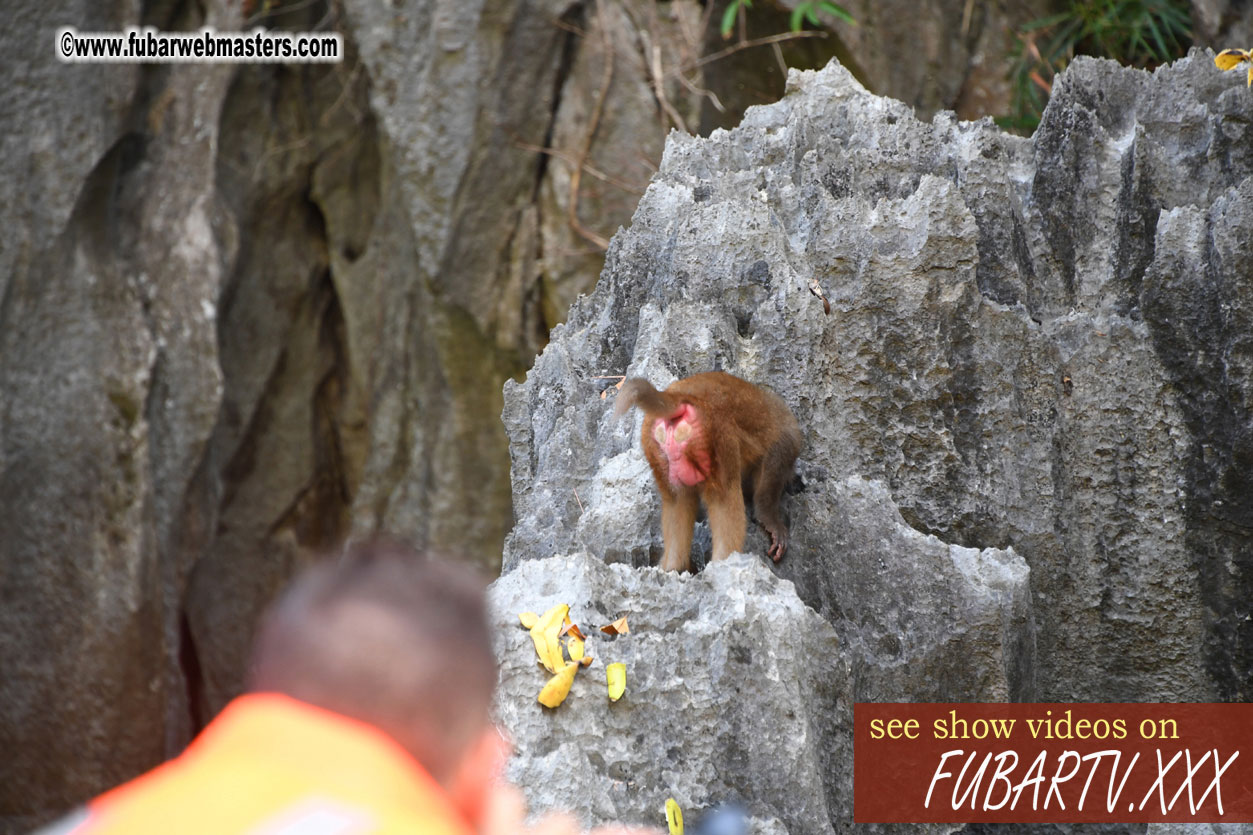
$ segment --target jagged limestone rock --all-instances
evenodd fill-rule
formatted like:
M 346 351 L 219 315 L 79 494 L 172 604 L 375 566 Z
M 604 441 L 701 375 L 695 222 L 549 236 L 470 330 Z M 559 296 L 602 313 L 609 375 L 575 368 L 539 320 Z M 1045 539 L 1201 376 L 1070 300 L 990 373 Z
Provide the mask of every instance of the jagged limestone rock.
M 255 618 L 293 571 L 349 537 L 383 531 L 495 569 L 511 518 L 505 435 L 499 422 L 502 380 L 521 373 L 547 335 L 549 315 L 595 281 L 597 255 L 561 261 L 565 159 L 538 149 L 553 139 L 572 151 L 599 85 L 573 69 L 594 66 L 600 39 L 580 35 L 597 10 L 581 3 L 337 2 L 285 3 L 24 1 L 0 37 L 21 81 L 0 88 L 4 176 L 0 182 L 0 607 L 5 676 L 0 677 L 0 748 L 13 752 L 0 793 L 0 833 L 22 832 L 172 755 L 241 687 Z M 53 45 L 58 26 L 115 33 L 133 24 L 183 31 L 264 27 L 340 32 L 346 49 L 343 63 L 197 66 L 59 63 Z M 670 78 L 654 89 L 649 67 L 634 63 L 635 33 L 668 33 L 652 42 L 667 68 L 678 63 L 679 32 L 700 10 L 688 0 L 685 17 L 649 23 L 650 0 L 611 4 L 619 54 L 613 98 L 607 103 L 588 159 L 619 175 L 624 158 L 644 173 L 663 143 L 649 91 L 662 88 L 684 113 L 700 95 Z M 579 216 L 606 237 L 626 218 L 637 196 L 587 176 Z
M 726 802 L 743 804 L 764 833 L 775 824 L 792 833 L 846 831 L 852 820 L 852 702 L 856 700 L 934 700 L 957 690 L 978 701 L 1005 700 L 1031 669 L 1032 638 L 1026 564 L 1012 551 L 976 550 L 944 543 L 905 525 L 882 487 L 853 476 L 810 504 L 814 519 L 826 517 L 838 534 L 835 547 L 861 556 L 840 581 L 860 605 L 833 626 L 799 599 L 793 583 L 776 578 L 759 555 L 737 554 L 692 576 L 605 562 L 593 553 L 523 561 L 493 584 L 490 593 L 502 672 L 496 712 L 517 749 L 508 774 L 526 793 L 534 809 L 573 808 L 587 824 L 621 820 L 655 825 L 668 795 L 693 812 Z M 578 673 L 568 701 L 551 711 L 534 701 L 548 677 L 516 615 L 525 611 L 543 612 L 559 602 L 571 605 L 570 615 L 590 636 L 586 649 L 594 664 Z M 615 705 L 607 701 L 604 665 L 621 661 L 627 666 L 627 697 Z M 629 512 L 637 497 L 628 493 L 593 500 L 604 513 Z M 631 634 L 609 638 L 593 629 L 626 614 Z M 913 831 L 948 831 L 942 827 L 913 827 Z
M 592 554 L 528 561 L 495 582 L 489 590 L 502 673 L 496 712 L 517 748 L 507 776 L 526 791 L 533 808 L 570 808 L 585 822 L 624 821 L 656 826 L 663 822 L 666 797 L 675 797 L 690 821 L 703 809 L 729 800 L 744 804 L 761 821 L 779 820 L 788 832 L 832 832 L 851 811 L 851 721 L 849 666 L 833 629 L 798 599 L 790 583 L 774 577 L 755 557 L 738 554 L 693 577 L 605 563 Z M 535 697 L 550 675 L 538 663 L 529 633 L 518 625 L 518 612 L 541 612 L 558 603 L 569 603 L 571 618 L 588 633 L 587 651 L 595 661 L 577 674 L 568 698 L 554 710 L 540 706 Z M 616 703 L 608 700 L 605 665 L 618 662 L 627 665 L 627 693 Z M 627 615 L 631 633 L 610 637 L 593 628 Z
M 848 478 L 880 484 L 907 524 L 954 546 L 1011 549 L 1029 564 L 1035 630 L 1011 631 L 1005 645 L 1036 641 L 1034 663 L 1014 669 L 1019 653 L 950 659 L 948 680 L 886 676 L 858 681 L 879 699 L 905 689 L 911 697 L 968 699 L 987 673 L 1008 659 L 1006 696 L 1065 700 L 1200 700 L 1248 697 L 1253 673 L 1253 623 L 1246 618 L 1253 580 L 1248 531 L 1253 520 L 1251 386 L 1253 146 L 1246 139 L 1253 103 L 1238 74 L 1220 74 L 1205 51 L 1151 73 L 1081 58 L 1061 78 L 1035 138 L 1006 136 L 988 121 L 961 124 L 945 113 L 920 123 L 903 104 L 870 95 L 840 66 L 790 76 L 788 95 L 779 103 L 750 110 L 740 128 L 699 139 L 674 135 L 629 228 L 616 237 L 597 290 L 577 304 L 523 384 L 505 386 L 516 520 L 506 546 L 506 568 L 556 553 L 588 551 L 608 560 L 646 564 L 659 550 L 657 508 L 637 451 L 638 418 L 613 422 L 606 375 L 644 375 L 660 386 L 692 373 L 719 368 L 775 388 L 794 409 L 806 433 L 798 484 L 784 502 L 793 524 L 793 545 L 777 571 L 841 632 L 910 604 L 904 597 L 871 603 L 856 579 L 870 572 L 849 526 Z M 765 537 L 751 524 L 747 549 L 764 553 Z M 816 283 L 832 305 L 830 316 L 810 288 Z

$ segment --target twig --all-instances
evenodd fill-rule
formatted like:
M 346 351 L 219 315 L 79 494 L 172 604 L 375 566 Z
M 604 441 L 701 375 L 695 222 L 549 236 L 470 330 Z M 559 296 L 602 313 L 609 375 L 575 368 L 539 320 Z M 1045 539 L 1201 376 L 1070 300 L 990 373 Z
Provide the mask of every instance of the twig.
M 607 174 L 589 163 L 584 162 L 583 169 L 586 173 L 606 183 L 617 187 L 631 194 L 643 195 L 644 188 L 632 184 Z M 541 146 L 525 142 L 519 138 L 515 137 L 515 146 L 522 150 L 549 155 L 562 160 L 573 166 L 576 162 L 576 157 L 570 153 L 557 148 Z
M 568 257 L 579 258 L 590 256 L 600 256 L 604 254 L 604 250 L 598 247 L 592 246 L 588 246 L 583 248 L 563 247 L 550 247 L 546 246 L 544 250 L 546 255 L 550 255 L 554 258 L 564 258 Z
M 327 126 L 331 117 L 336 111 L 341 106 L 348 100 L 348 94 L 353 88 L 362 70 L 362 62 L 358 59 L 344 81 L 339 95 L 329 108 L 319 117 L 319 124 L 322 128 Z M 354 123 L 358 123 L 360 119 L 360 112 L 353 106 Z
M 807 30 L 793 33 L 783 33 L 740 42 L 734 45 L 696 60 L 676 67 L 667 73 L 672 74 L 698 68 L 705 65 L 721 59 L 744 49 L 800 38 L 827 38 L 827 32 Z
M 690 80 L 681 72 L 676 76 L 684 86 L 692 93 L 699 96 L 707 97 L 716 110 L 720 113 L 726 113 L 726 109 L 715 94 L 710 90 L 700 87 Z
M 703 34 L 706 30 L 713 13 L 715 4 L 706 2 L 699 21 L 694 31 L 688 24 L 686 16 L 681 13 L 676 16 L 678 27 L 685 46 L 690 50 L 703 40 Z
M 276 146 L 266 148 L 261 154 L 253 167 L 251 177 L 254 182 L 258 180 L 265 165 L 273 159 L 282 155 L 300 150 L 310 145 L 313 139 L 312 133 L 306 135 L 291 142 Z
M 563 30 L 580 37 L 586 37 L 586 31 L 579 27 L 560 18 L 549 16 L 549 20 L 550 24 L 559 29 Z
M 242 26 L 249 26 L 266 17 L 271 16 L 277 17 L 303 10 L 316 4 L 320 0 L 305 0 L 287 6 L 262 4 L 260 10 L 250 10 L 248 17 L 242 22 Z M 326 16 L 319 24 L 325 22 Z
M 585 513 L 584 508 L 578 495 L 577 490 L 572 488 L 573 493 L 580 510 L 580 514 Z
M 608 240 L 584 226 L 578 218 L 577 211 L 582 170 L 590 153 L 591 147 L 602 113 L 612 79 L 614 67 L 614 53 L 609 33 L 609 23 L 605 13 L 602 0 L 597 0 L 597 11 L 601 27 L 604 58 L 604 66 L 601 85 L 585 136 L 585 141 L 571 173 L 569 196 L 569 224 L 575 232 L 604 251 L 608 249 Z
M 652 58 L 649 68 L 655 96 L 664 111 L 674 124 L 684 133 L 691 133 L 682 117 L 668 100 L 664 88 L 664 75 L 662 71 L 660 46 L 654 44 L 651 48 Z
M 778 42 L 776 42 L 771 44 L 772 49 L 777 63 L 781 71 L 783 79 L 786 79 L 788 69 Z
M 661 47 L 654 43 L 650 34 L 656 34 L 655 20 L 656 8 L 650 5 L 649 23 L 645 25 L 637 19 L 628 6 L 623 6 L 623 10 L 630 19 L 638 34 L 639 44 L 639 67 L 648 77 L 655 98 L 663 114 L 677 127 L 685 133 L 690 133 L 683 118 L 669 101 L 664 88 L 665 75 L 661 71 Z

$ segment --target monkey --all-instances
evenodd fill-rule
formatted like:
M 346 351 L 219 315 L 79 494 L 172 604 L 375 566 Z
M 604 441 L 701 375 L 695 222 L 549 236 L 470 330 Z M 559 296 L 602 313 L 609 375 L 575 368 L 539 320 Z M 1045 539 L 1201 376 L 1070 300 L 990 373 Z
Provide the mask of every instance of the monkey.
M 705 503 L 713 541 L 713 560 L 721 560 L 742 548 L 746 533 L 745 494 L 752 498 L 756 517 L 772 538 L 767 555 L 779 563 L 788 546 L 788 529 L 778 509 L 782 491 L 792 477 L 802 441 L 799 424 L 779 395 L 729 374 L 715 371 L 678 380 L 661 393 L 642 377 L 625 380 L 617 397 L 614 410 L 616 418 L 635 405 L 644 412 L 641 443 L 661 496 L 664 551 L 660 566 L 663 571 L 690 571 L 690 549 L 700 501 Z

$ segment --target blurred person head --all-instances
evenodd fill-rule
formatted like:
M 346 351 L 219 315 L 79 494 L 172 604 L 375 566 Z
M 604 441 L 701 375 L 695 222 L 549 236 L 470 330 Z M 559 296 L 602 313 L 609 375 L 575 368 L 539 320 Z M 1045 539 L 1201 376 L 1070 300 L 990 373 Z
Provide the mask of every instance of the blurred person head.
M 485 802 L 507 754 L 507 746 L 489 716 L 497 674 L 489 629 L 483 580 L 466 568 L 424 556 L 394 541 L 378 540 L 349 547 L 341 558 L 320 564 L 300 575 L 264 616 L 255 641 L 248 682 L 251 691 L 279 693 L 379 728 L 413 756 L 444 789 L 462 814 L 473 823 L 483 816 Z

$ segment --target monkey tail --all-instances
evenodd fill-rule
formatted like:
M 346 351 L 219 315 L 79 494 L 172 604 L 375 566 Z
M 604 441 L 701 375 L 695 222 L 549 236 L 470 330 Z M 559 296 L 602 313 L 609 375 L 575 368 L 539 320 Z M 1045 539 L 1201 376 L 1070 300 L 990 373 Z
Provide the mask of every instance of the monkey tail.
M 625 381 L 616 398 L 614 410 L 615 417 L 620 416 L 633 406 L 638 406 L 648 414 L 670 414 L 678 408 L 678 400 L 665 392 L 660 392 L 644 378 L 632 378 Z

